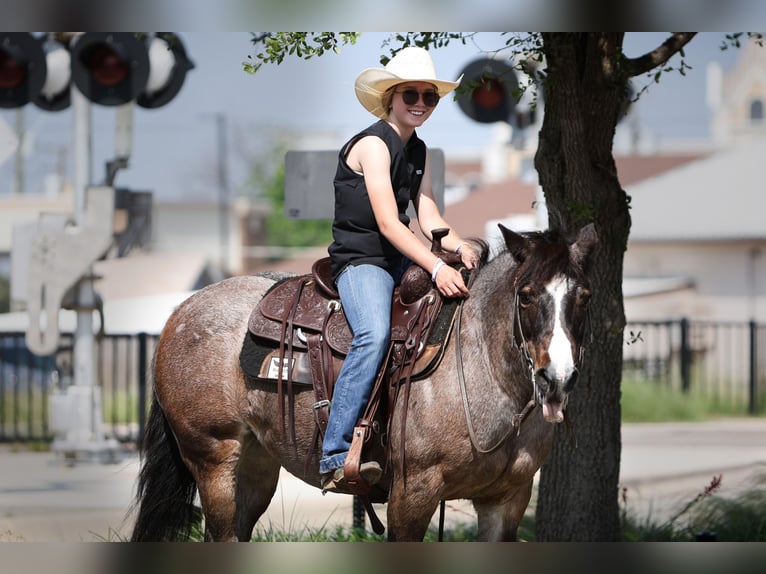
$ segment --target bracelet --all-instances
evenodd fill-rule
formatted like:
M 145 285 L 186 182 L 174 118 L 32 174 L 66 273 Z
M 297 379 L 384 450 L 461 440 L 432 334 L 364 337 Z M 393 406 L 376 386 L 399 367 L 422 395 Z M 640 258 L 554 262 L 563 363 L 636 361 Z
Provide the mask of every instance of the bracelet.
M 435 282 L 439 271 L 445 264 L 443 260 L 438 258 L 433 267 L 431 275 L 432 282 Z
M 464 241 L 465 242 L 460 243 L 455 250 L 456 255 L 460 255 L 460 251 L 461 249 L 464 245 L 468 245 L 468 242 Z

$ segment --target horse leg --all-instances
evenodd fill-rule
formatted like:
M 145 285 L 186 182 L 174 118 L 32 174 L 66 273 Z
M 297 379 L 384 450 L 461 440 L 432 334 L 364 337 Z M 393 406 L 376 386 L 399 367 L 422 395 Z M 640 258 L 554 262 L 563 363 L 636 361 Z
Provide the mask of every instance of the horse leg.
M 240 449 L 240 442 L 237 438 L 217 439 L 208 436 L 198 442 L 193 455 L 185 448 L 183 452 L 185 462 L 195 477 L 205 521 L 205 541 L 236 541 L 236 501 L 235 494 L 236 472 Z
M 266 451 L 253 435 L 248 435 L 243 441 L 237 473 L 236 490 L 236 533 L 239 541 L 249 541 L 252 537 L 252 532 L 258 520 L 269 506 L 277 487 L 281 464 L 271 456 Z
M 400 477 L 395 477 L 390 492 L 387 511 L 388 541 L 422 541 L 426 533 L 440 500 L 440 487 L 432 488 L 428 481 L 420 481 L 408 475 L 406 486 Z
M 518 528 L 528 506 L 532 491 L 533 480 L 531 479 L 512 494 L 510 499 L 486 501 L 474 500 L 474 507 L 477 512 L 478 524 L 478 539 L 484 541 L 516 541 Z

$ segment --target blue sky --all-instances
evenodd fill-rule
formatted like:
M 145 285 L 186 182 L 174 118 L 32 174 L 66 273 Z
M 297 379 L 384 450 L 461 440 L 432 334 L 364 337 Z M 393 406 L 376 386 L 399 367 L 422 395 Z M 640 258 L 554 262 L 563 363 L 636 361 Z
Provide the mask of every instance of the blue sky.
M 277 138 L 291 130 L 330 134 L 335 145 L 376 119 L 360 106 L 353 93 L 353 80 L 363 68 L 377 65 L 386 33 L 365 33 L 356 45 L 344 47 L 341 54 L 308 61 L 289 59 L 279 66 L 266 66 L 253 76 L 243 72 L 242 63 L 252 51 L 249 32 L 195 32 L 179 34 L 194 65 L 179 95 L 166 106 L 153 110 L 135 109 L 133 152 L 129 168 L 120 172 L 116 185 L 154 191 L 157 200 L 217 200 L 217 151 L 216 114 L 224 114 L 228 127 L 230 190 L 236 196 L 244 183 L 249 162 L 256 156 L 264 157 Z M 724 33 L 702 33 L 689 44 L 684 61 L 692 67 L 685 76 L 666 74 L 660 84 L 654 85 L 631 110 L 640 128 L 661 142 L 706 137 L 709 132 L 709 114 L 706 103 L 706 68 L 709 61 L 717 60 L 728 70 L 735 62 L 737 50 L 719 50 Z M 30 105 L 24 109 L 25 125 L 30 130 L 25 164 L 27 192 L 41 189 L 44 174 L 54 171 L 60 161 L 71 178 L 72 109 L 56 113 L 42 112 Z M 430 146 L 443 148 L 447 156 L 478 154 L 493 138 L 493 126 L 471 121 L 449 97 L 441 102 L 437 111 L 419 133 Z M 492 50 L 503 44 L 496 33 L 486 32 L 478 36 L 477 44 L 455 45 L 432 52 L 438 76 L 454 80 L 468 63 L 481 56 L 480 50 Z M 94 106 L 93 125 L 93 183 L 102 183 L 105 162 L 114 152 L 114 108 Z M 636 56 L 656 46 L 666 35 L 657 32 L 627 33 L 625 45 L 628 56 Z M 13 159 L 0 166 L 0 194 L 12 190 Z M 14 110 L 3 110 L 0 114 L 13 127 L 15 120 Z

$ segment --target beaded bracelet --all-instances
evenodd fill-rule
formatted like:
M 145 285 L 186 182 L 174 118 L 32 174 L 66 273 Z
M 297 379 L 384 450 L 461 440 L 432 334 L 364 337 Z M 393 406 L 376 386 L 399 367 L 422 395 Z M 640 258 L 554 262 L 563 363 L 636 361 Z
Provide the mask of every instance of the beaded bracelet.
M 443 260 L 438 258 L 433 267 L 431 276 L 432 282 L 435 282 L 439 271 L 445 264 Z

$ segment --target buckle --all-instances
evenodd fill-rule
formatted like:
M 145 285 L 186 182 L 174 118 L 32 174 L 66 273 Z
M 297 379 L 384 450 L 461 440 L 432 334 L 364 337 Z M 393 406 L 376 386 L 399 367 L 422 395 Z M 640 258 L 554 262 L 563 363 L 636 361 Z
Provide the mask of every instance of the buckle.
M 326 399 L 314 403 L 313 408 L 314 410 L 318 410 L 322 408 L 327 407 L 329 408 L 331 405 L 331 401 Z

